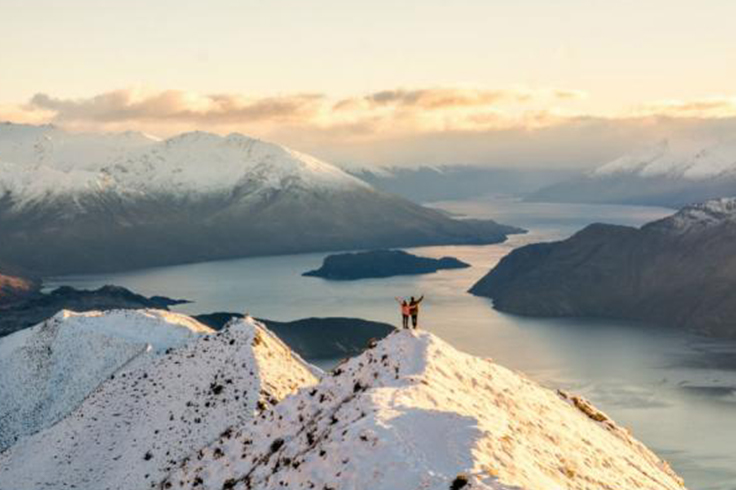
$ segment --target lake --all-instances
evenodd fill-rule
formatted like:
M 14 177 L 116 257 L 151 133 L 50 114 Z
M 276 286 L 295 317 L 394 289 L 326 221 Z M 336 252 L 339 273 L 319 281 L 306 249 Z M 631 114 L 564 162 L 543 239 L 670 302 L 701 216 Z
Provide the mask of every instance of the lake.
M 351 316 L 399 324 L 398 311 L 394 296 L 426 295 L 419 326 L 437 334 L 461 350 L 493 359 L 552 388 L 565 388 L 587 397 L 673 465 L 693 490 L 736 490 L 736 342 L 717 341 L 619 321 L 523 318 L 494 311 L 491 301 L 466 294 L 468 289 L 513 248 L 529 243 L 561 239 L 594 221 L 636 226 L 669 215 L 672 210 L 648 207 L 525 203 L 509 199 L 489 199 L 435 203 L 435 207 L 463 216 L 494 219 L 531 230 L 528 234 L 514 236 L 506 243 L 486 246 L 428 247 L 408 251 L 432 257 L 453 256 L 473 265 L 467 269 L 441 271 L 435 274 L 332 283 L 318 278 L 301 277 L 301 273 L 318 267 L 326 254 L 311 254 L 231 260 L 156 268 L 114 274 L 60 277 L 47 281 L 47 286 L 69 285 L 86 289 L 113 283 L 147 295 L 156 294 L 195 301 L 175 308 L 184 313 L 223 311 L 247 312 L 255 316 L 285 321 L 312 316 Z

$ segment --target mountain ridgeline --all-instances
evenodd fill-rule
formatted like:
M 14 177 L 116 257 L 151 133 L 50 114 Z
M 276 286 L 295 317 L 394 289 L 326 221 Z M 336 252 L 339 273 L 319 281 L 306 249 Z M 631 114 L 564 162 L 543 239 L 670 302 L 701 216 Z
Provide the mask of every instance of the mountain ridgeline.
M 489 221 L 459 220 L 379 190 L 331 165 L 285 147 L 236 134 L 225 137 L 200 132 L 188 133 L 161 141 L 136 133 L 99 135 L 69 133 L 52 126 L 27 126 L 0 124 L 0 261 L 37 275 L 100 272 L 237 257 L 337 250 L 449 244 L 494 244 L 521 230 Z
M 700 144 L 690 148 L 676 147 L 667 140 L 658 144 L 624 155 L 581 176 L 545 186 L 527 196 L 527 200 L 541 202 L 606 203 L 666 206 L 676 208 L 721 197 L 736 195 L 736 143 Z
M 529 245 L 513 251 L 469 291 L 473 294 L 492 298 L 496 309 L 521 315 L 558 317 L 597 317 L 638 320 L 667 327 L 684 328 L 700 334 L 723 337 L 736 337 L 736 255 L 733 250 L 736 239 L 736 198 L 711 201 L 686 207 L 672 216 L 637 228 L 599 224 L 591 225 L 565 241 Z
M 76 315 L 68 312 L 51 321 L 0 340 L 0 361 L 15 362 L 16 372 L 0 370 L 0 381 L 24 397 L 0 398 L 0 408 L 11 414 L 9 427 L 21 438 L 8 438 L 9 447 L 0 454 L 0 488 L 16 490 L 58 489 L 111 490 L 173 489 L 236 490 L 259 489 L 449 489 L 520 490 L 551 489 L 580 490 L 611 488 L 634 490 L 682 490 L 683 482 L 666 463 L 586 400 L 568 392 L 545 389 L 527 378 L 490 361 L 462 353 L 428 332 L 396 331 L 327 374 L 305 363 L 263 325 L 251 318 L 235 319 L 217 333 L 190 318 L 165 312 L 139 311 Z M 39 399 L 55 409 L 40 421 L 16 412 L 33 413 Z M 88 373 L 79 367 L 93 361 L 96 368 Z M 47 390 L 60 381 L 67 390 Z

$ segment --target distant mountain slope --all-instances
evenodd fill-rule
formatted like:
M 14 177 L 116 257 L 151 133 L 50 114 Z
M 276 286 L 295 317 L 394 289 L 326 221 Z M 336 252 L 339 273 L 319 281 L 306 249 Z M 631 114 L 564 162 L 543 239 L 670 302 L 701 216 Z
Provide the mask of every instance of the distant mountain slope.
M 308 318 L 285 322 L 280 322 L 264 319 L 257 319 L 263 323 L 292 349 L 302 357 L 309 360 L 318 359 L 333 359 L 342 358 L 358 354 L 365 350 L 371 341 L 383 338 L 396 329 L 393 325 L 358 318 L 327 317 L 323 318 Z M 243 318 L 244 315 L 238 313 L 216 312 L 208 314 L 194 315 L 195 319 L 212 328 L 219 330 L 233 318 Z
M 711 199 L 736 195 L 736 143 L 725 143 L 688 149 L 675 149 L 666 141 L 654 146 L 625 155 L 596 169 L 581 177 L 545 187 L 529 196 L 530 201 L 637 204 L 678 207 Z
M 73 488 L 95 490 L 157 488 L 155 484 L 181 460 L 203 445 L 219 440 L 226 441 L 231 437 L 232 428 L 246 423 L 296 389 L 317 382 L 312 369 L 295 357 L 284 344 L 252 319 L 235 321 L 218 334 L 203 337 L 192 343 L 118 373 L 88 397 L 80 407 L 58 424 L 18 443 L 0 457 L 0 487 L 18 490 L 35 490 L 39 488 Z
M 380 342 L 376 347 L 342 365 L 315 387 L 301 390 L 258 418 L 239 426 L 230 438 L 217 440 L 180 463 L 162 483 L 160 488 L 217 490 L 228 489 L 363 489 L 380 490 L 413 489 L 442 490 L 467 488 L 492 490 L 589 489 L 664 490 L 683 489 L 682 482 L 669 466 L 601 412 L 579 397 L 546 389 L 524 377 L 489 361 L 461 353 L 433 335 L 424 332 L 398 331 Z
M 579 174 L 577 170 L 540 168 L 520 168 L 461 165 L 444 165 L 446 166 L 394 167 L 385 167 L 354 169 L 347 169 L 351 174 L 369 183 L 376 188 L 389 193 L 396 194 L 420 203 L 450 200 L 469 199 L 497 194 L 520 196 L 529 194 L 543 187 L 569 179 Z
M 199 335 L 213 333 L 211 329 L 186 316 L 157 310 L 118 310 L 105 313 L 95 312 L 81 314 L 65 311 L 38 325 L 0 339 L 0 404 L 0 450 L 5 449 L 19 437 L 34 433 L 57 422 L 78 406 L 98 385 L 123 366 L 142 358 L 154 356 L 168 348 L 180 346 Z
M 492 298 L 497 309 L 513 313 L 537 316 L 586 316 L 643 320 L 669 327 L 684 328 L 707 335 L 736 337 L 736 199 L 722 199 L 686 207 L 672 216 L 646 225 L 640 229 L 602 224 L 591 225 L 565 241 L 530 245 L 513 251 L 470 290 L 474 294 Z
M 49 318 L 62 310 L 69 310 L 80 312 L 120 309 L 146 309 L 150 308 L 168 310 L 169 306 L 188 302 L 183 300 L 176 300 L 159 296 L 149 298 L 132 292 L 122 287 L 107 285 L 94 290 L 80 290 L 67 286 L 58 288 L 47 293 L 33 292 L 35 293 L 16 297 L 16 301 L 10 304 L 0 305 L 0 338 L 19 330 L 33 326 Z M 40 284 L 34 283 L 36 287 L 40 289 Z
M 159 142 L 134 134 L 135 145 L 115 144 L 113 151 L 89 134 L 79 141 L 55 128 L 0 125 L 0 260 L 40 275 L 105 271 L 235 257 L 316 251 L 440 244 L 471 244 L 499 242 L 519 230 L 489 221 L 453 220 L 444 214 L 376 190 L 364 182 L 331 165 L 282 146 L 235 134 L 224 137 L 200 132 L 188 133 Z M 58 141 L 75 140 L 69 152 L 62 152 Z M 126 136 L 98 136 L 104 142 L 126 140 Z M 87 146 L 106 149 L 92 152 L 97 158 L 82 155 Z

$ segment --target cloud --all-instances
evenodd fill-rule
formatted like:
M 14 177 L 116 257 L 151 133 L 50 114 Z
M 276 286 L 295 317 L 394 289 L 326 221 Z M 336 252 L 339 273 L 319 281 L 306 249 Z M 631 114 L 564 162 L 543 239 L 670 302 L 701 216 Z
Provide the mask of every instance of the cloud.
M 337 99 L 318 93 L 299 93 L 262 97 L 239 94 L 203 94 L 179 90 L 160 91 L 132 89 L 116 90 L 84 98 L 65 98 L 39 93 L 24 104 L 0 106 L 0 119 L 37 124 L 51 122 L 72 130 L 139 130 L 162 136 L 198 129 L 222 133 L 239 132 L 279 142 L 339 163 L 403 165 L 469 163 L 475 164 L 585 166 L 602 163 L 635 147 L 664 138 L 728 138 L 736 129 L 736 98 L 723 97 L 644 103 L 632 111 L 615 114 L 598 114 L 584 110 L 587 94 L 578 90 L 559 88 L 523 88 L 431 87 L 389 89 Z
M 309 118 L 320 107 L 323 96 L 319 94 L 299 94 L 277 97 L 269 97 L 252 99 L 237 95 L 222 94 L 204 95 L 178 90 L 169 90 L 153 93 L 146 93 L 136 90 L 116 90 L 84 99 L 65 99 L 52 97 L 42 93 L 34 95 L 27 106 L 32 110 L 52 111 L 54 122 L 91 122 L 108 123 L 112 122 L 159 121 L 194 122 L 202 124 L 221 124 L 242 121 L 264 121 L 281 122 Z
M 732 117 L 736 116 L 736 97 L 715 97 L 690 100 L 675 100 L 657 101 L 640 105 L 635 112 L 641 115 L 649 115 L 679 117 L 714 118 L 719 118 Z
M 585 98 L 585 93 L 578 90 L 556 89 L 488 89 L 466 88 L 424 88 L 422 89 L 396 89 L 379 91 L 361 97 L 344 99 L 335 104 L 335 110 L 366 108 L 391 108 L 425 110 L 438 110 L 489 107 L 498 105 L 502 103 L 524 103 L 543 98 L 574 99 Z

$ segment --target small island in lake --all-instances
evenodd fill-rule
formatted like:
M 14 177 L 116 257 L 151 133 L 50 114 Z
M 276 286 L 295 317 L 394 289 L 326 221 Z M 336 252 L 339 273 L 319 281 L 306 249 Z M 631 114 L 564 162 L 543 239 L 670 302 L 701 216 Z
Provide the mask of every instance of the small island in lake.
M 409 275 L 433 273 L 445 269 L 458 269 L 470 267 L 470 265 L 452 257 L 445 257 L 438 259 L 416 256 L 400 250 L 377 250 L 363 252 L 328 255 L 319 269 L 306 272 L 302 275 L 334 280 L 354 280 L 368 278 L 383 278 L 401 275 Z

